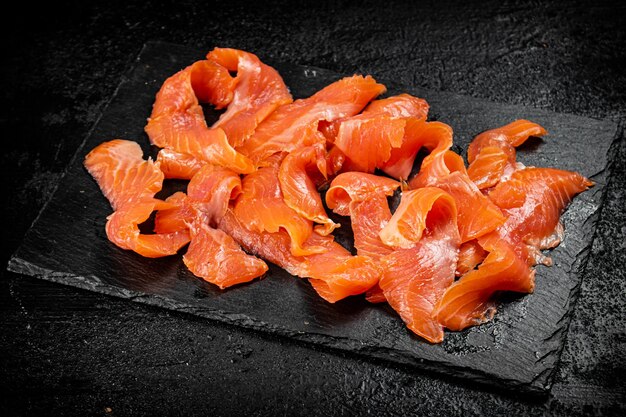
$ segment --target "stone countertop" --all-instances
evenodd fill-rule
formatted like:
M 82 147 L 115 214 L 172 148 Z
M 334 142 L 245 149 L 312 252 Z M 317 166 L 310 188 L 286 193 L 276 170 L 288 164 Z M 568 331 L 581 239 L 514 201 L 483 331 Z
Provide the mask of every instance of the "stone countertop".
M 160 6 L 108 1 L 85 5 L 78 1 L 33 12 L 25 3 L 4 28 L 0 122 L 7 146 L 2 154 L 2 216 L 4 220 L 2 266 L 6 263 L 51 192 L 74 153 L 145 42 L 157 39 L 207 49 L 220 45 L 248 50 L 268 59 L 318 66 L 344 73 L 364 73 L 403 84 L 463 94 L 504 103 L 529 105 L 550 110 L 623 122 L 626 113 L 625 28 L 623 5 L 573 2 L 567 8 L 554 4 L 486 1 L 478 8 L 463 4 L 399 4 L 368 2 L 319 2 L 297 7 L 275 2 L 253 7 L 237 1 L 212 5 L 201 2 L 175 2 Z M 534 415 L 621 414 L 626 408 L 624 383 L 626 282 L 624 272 L 626 220 L 626 148 L 623 138 L 615 144 L 615 161 L 590 258 L 550 397 L 532 400 L 478 389 L 379 361 L 367 360 L 143 305 L 3 272 L 0 282 L 0 386 L 2 415 L 192 415 Z

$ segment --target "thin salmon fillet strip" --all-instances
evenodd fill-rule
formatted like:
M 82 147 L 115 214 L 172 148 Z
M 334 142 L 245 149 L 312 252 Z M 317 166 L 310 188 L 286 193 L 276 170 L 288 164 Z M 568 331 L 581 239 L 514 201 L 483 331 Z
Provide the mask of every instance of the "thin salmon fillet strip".
M 212 127 L 223 129 L 231 145 L 235 148 L 242 145 L 255 130 L 258 125 L 280 106 L 291 103 L 293 99 L 282 78 L 275 69 L 263 63 L 253 54 L 239 50 L 227 48 L 216 48 L 207 54 L 207 61 L 216 63 L 229 71 L 236 71 L 236 85 L 233 91 L 232 100 L 229 104 L 226 111 Z
M 479 238 L 478 242 L 483 249 L 489 253 L 478 269 L 470 271 L 458 281 L 446 292 L 436 308 L 436 316 L 443 325 L 452 330 L 458 330 L 490 320 L 495 312 L 494 293 L 498 291 L 533 292 L 535 270 L 531 267 L 538 263 L 550 264 L 551 260 L 542 254 L 540 250 L 556 246 L 562 237 L 562 228 L 559 221 L 560 215 L 572 200 L 574 196 L 590 187 L 593 183 L 579 174 L 567 171 L 547 168 L 527 168 L 514 172 L 508 181 L 500 182 L 490 194 L 490 198 L 499 206 L 506 217 L 506 222 L 495 231 Z
M 333 180 L 326 194 L 327 205 L 338 214 L 349 215 L 354 239 L 354 244 L 358 255 L 366 256 L 376 261 L 394 250 L 381 241 L 379 233 L 392 217 L 387 198 L 402 184 L 391 179 L 361 172 L 347 172 L 339 175 Z M 386 301 L 382 291 L 377 284 L 366 292 L 366 298 L 369 302 L 376 303 Z
M 278 157 L 271 165 L 261 168 L 245 177 L 242 182 L 242 192 L 234 204 L 233 211 L 237 218 L 241 220 L 249 230 L 260 233 L 264 232 L 275 233 L 282 229 L 286 231 L 290 238 L 290 247 L 294 256 L 300 256 L 323 252 L 327 250 L 324 246 L 306 244 L 313 231 L 313 222 L 302 216 L 286 204 L 280 186 Z
M 481 190 L 493 187 L 503 178 L 508 178 L 519 166 L 516 160 L 516 154 L 515 147 L 519 146 L 532 136 L 544 136 L 547 132 L 541 125 L 525 120 L 517 120 L 507 125 L 481 133 L 473 140 L 468 148 L 468 174 L 470 178 Z
M 200 221 L 190 224 L 191 242 L 187 251 L 183 257 L 184 263 L 194 275 L 198 276 L 222 289 L 238 284 L 249 282 L 263 275 L 268 269 L 267 264 L 262 260 L 244 252 L 238 244 L 227 234 L 221 230 L 210 227 L 205 223 Z
M 409 182 L 409 186 L 412 190 L 427 186 L 435 186 L 447 192 L 454 198 L 458 214 L 457 222 L 462 243 L 467 242 L 489 233 L 494 230 L 505 222 L 505 218 L 498 207 L 481 192 L 468 176 L 462 158 L 452 151 L 448 151 L 438 154 L 425 165 L 423 164 L 418 175 Z
M 255 55 L 239 50 L 217 48 L 208 54 L 207 60 L 196 62 L 172 76 L 165 81 L 157 95 L 152 112 L 145 130 L 154 145 L 182 153 L 204 162 L 225 166 L 239 173 L 248 173 L 254 171 L 254 166 L 249 159 L 235 151 L 234 147 L 242 144 L 262 120 L 269 116 L 277 107 L 291 102 L 292 98 L 280 76 L 275 70 L 261 62 Z M 209 128 L 206 123 L 200 101 L 212 103 L 217 108 L 228 107 L 214 126 Z M 237 77 L 231 77 L 229 71 L 237 71 Z
M 163 148 L 157 153 L 157 162 L 166 179 L 184 179 L 189 180 L 206 164 L 202 161 L 188 154 L 177 152 L 171 149 Z
M 237 147 L 237 151 L 251 159 L 256 164 L 260 164 L 269 157 L 278 152 L 291 152 L 299 147 L 306 146 L 318 141 L 324 142 L 325 138 L 318 130 L 319 121 L 330 121 L 357 114 L 374 98 L 385 91 L 385 87 L 370 77 L 355 76 L 347 77 L 329 85 L 308 98 L 296 100 L 293 103 L 281 106 L 259 125 L 252 136 L 241 146 Z
M 153 197 L 162 188 L 163 176 L 158 165 L 151 160 L 144 160 L 142 150 L 136 142 L 117 139 L 102 144 L 93 149 L 85 158 L 84 165 L 96 181 L 113 208 L 115 212 L 107 218 L 106 231 L 108 239 L 121 248 L 131 250 L 147 257 L 160 257 L 174 254 L 183 246 L 189 242 L 189 235 L 187 231 L 148 235 L 140 233 L 138 225 L 146 221 L 154 210 L 170 207 L 166 203 Z
M 309 278 L 314 289 L 327 301 L 333 303 L 349 296 L 363 293 L 372 287 L 377 283 L 381 273 L 380 267 L 369 258 L 361 256 L 353 256 L 330 236 L 322 236 L 316 233 L 312 234 L 306 244 L 312 246 L 326 248 L 325 252 L 303 256 L 292 255 L 290 237 L 284 229 L 271 233 L 264 231 L 260 232 L 251 230 L 229 209 L 221 220 L 218 227 L 231 236 L 248 251 L 281 267 L 291 274 L 303 278 Z
M 340 226 L 330 219 L 326 213 L 314 179 L 316 173 L 319 180 L 320 176 L 325 179 L 327 175 L 327 165 L 325 145 L 321 142 L 317 144 L 298 149 L 286 156 L 280 165 L 278 177 L 283 198 L 286 205 L 305 218 L 316 223 L 314 230 L 319 234 L 327 235 Z
M 340 173 L 332 182 L 326 194 L 326 201 L 329 208 L 334 210 L 337 214 L 350 216 L 350 219 L 354 237 L 354 244 L 359 255 L 364 255 L 376 259 L 389 253 L 392 249 L 381 241 L 379 234 L 380 230 L 390 221 L 391 215 L 387 199 L 401 185 L 397 181 L 387 178 L 370 174 L 357 172 Z
M 434 186 L 403 192 L 401 203 L 389 222 L 380 232 L 381 240 L 396 250 L 382 258 L 383 274 L 379 282 L 385 298 L 406 324 L 410 330 L 432 343 L 440 343 L 444 338 L 443 327 L 433 315 L 434 308 L 449 286 L 453 283 L 460 242 L 456 221 L 456 206 L 453 197 Z
M 224 215 L 231 201 L 241 193 L 241 179 L 234 171 L 216 165 L 204 165 L 193 177 L 187 187 L 187 194 L 180 192 L 175 193 L 165 201 L 173 207 L 158 211 L 155 220 L 155 231 L 162 232 L 189 231 L 191 242 L 183 258 L 185 264 L 193 274 L 223 289 L 233 285 L 248 282 L 263 275 L 269 269 L 264 261 L 244 252 L 238 244 L 228 235 L 214 227 Z

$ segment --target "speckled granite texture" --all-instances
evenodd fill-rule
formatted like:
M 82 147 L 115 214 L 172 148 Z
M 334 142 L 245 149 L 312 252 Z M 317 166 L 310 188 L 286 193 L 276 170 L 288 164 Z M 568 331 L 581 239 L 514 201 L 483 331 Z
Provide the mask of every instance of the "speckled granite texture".
M 77 148 L 104 107 L 122 75 L 147 40 L 163 40 L 205 49 L 217 44 L 251 50 L 263 58 L 320 66 L 339 72 L 360 72 L 414 86 L 465 94 L 498 102 L 529 105 L 551 110 L 623 122 L 626 111 L 625 9 L 613 4 L 569 2 L 566 7 L 555 4 L 486 1 L 478 9 L 464 4 L 411 4 L 330 2 L 297 7 L 271 3 L 254 9 L 243 3 L 172 2 L 161 6 L 109 2 L 87 5 L 77 1 L 53 10 L 22 10 L 3 27 L 0 121 L 6 146 L 2 155 L 3 266 L 17 246 Z M 624 383 L 626 283 L 624 279 L 626 183 L 625 146 L 623 138 L 616 144 L 616 155 L 598 230 L 550 397 L 532 400 L 481 390 L 380 362 L 368 361 L 153 308 L 6 273 L 0 281 L 0 412 L 4 415 L 188 415 L 434 415 L 620 415 L 626 411 Z

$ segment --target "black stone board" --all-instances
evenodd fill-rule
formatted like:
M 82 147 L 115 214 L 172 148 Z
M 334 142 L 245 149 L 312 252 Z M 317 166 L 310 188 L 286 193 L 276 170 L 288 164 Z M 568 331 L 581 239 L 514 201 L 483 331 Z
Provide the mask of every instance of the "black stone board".
M 461 332 L 447 332 L 443 344 L 431 345 L 412 335 L 389 306 L 371 305 L 358 296 L 331 305 L 319 298 L 306 281 L 291 276 L 273 264 L 263 280 L 222 291 L 187 272 L 180 256 L 157 259 L 148 259 L 116 247 L 105 238 L 104 225 L 112 209 L 82 165 L 85 154 L 100 143 L 115 138 L 137 140 L 146 152 L 154 154 L 143 131 L 155 95 L 165 78 L 203 56 L 203 52 L 168 43 L 149 43 L 143 48 L 133 68 L 123 79 L 109 104 L 69 166 L 56 191 L 42 210 L 8 265 L 8 270 L 68 285 L 125 298 L 335 349 L 390 361 L 498 387 L 537 393 L 549 390 L 594 234 L 596 215 L 601 203 L 610 161 L 609 148 L 617 136 L 618 127 L 613 122 L 550 112 L 535 108 L 500 104 L 452 94 L 397 86 L 379 79 L 390 88 L 388 94 L 408 92 L 425 98 L 431 104 L 431 118 L 446 122 L 455 129 L 455 150 L 463 152 L 475 134 L 522 117 L 543 124 L 550 133 L 544 140 L 535 140 L 519 149 L 518 159 L 526 165 L 547 166 L 577 171 L 596 181 L 596 186 L 576 198 L 563 217 L 566 232 L 564 242 L 551 253 L 555 262 L 552 268 L 537 266 L 535 293 L 523 296 L 505 296 L 493 322 Z M 307 96 L 343 76 L 323 69 L 270 62 L 279 71 L 295 98 Z M 344 231 L 350 221 L 343 218 Z

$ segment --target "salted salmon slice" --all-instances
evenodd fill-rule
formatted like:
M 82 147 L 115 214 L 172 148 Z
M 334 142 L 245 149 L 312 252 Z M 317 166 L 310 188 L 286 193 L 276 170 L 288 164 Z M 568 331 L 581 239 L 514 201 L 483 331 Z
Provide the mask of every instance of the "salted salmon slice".
M 562 228 L 559 223 L 560 215 L 575 195 L 589 188 L 593 183 L 579 174 L 562 170 L 547 168 L 527 168 L 513 172 L 509 180 L 499 183 L 488 196 L 501 208 L 507 219 L 505 223 L 495 231 L 479 238 L 478 243 L 489 253 L 478 269 L 468 272 L 446 292 L 437 307 L 437 317 L 443 325 L 453 330 L 459 330 L 491 319 L 495 311 L 492 295 L 497 291 L 531 292 L 534 287 L 534 270 L 530 267 L 538 263 L 550 264 L 549 258 L 542 254 L 541 250 L 555 246 L 561 240 Z
M 226 134 L 230 144 L 234 147 L 240 146 L 254 131 L 260 122 L 267 118 L 277 107 L 293 102 L 292 97 L 282 78 L 275 69 L 261 62 L 257 56 L 248 52 L 227 48 L 216 48 L 207 54 L 207 61 L 215 63 L 232 72 L 236 71 L 236 85 L 233 91 L 233 97 L 226 111 L 212 127 L 222 128 Z
M 392 195 L 401 184 L 393 179 L 366 173 L 356 172 L 347 172 L 339 175 L 333 180 L 326 194 L 326 202 L 328 207 L 338 214 L 350 217 L 354 240 L 354 244 L 358 254 L 377 259 L 393 250 L 380 239 L 379 232 L 391 220 L 391 213 L 387 198 Z
M 392 248 L 385 244 L 380 238 L 379 233 L 392 217 L 386 196 L 380 194 L 359 202 L 352 202 L 350 206 L 350 216 L 354 239 L 354 244 L 358 254 L 377 259 L 391 252 Z
M 428 112 L 428 104 L 422 99 L 405 94 L 400 95 L 373 101 L 361 114 L 351 117 L 337 120 L 330 125 L 323 126 L 322 133 L 338 148 L 345 154 L 347 161 L 346 170 L 352 170 L 373 173 L 376 168 L 380 168 L 390 175 L 399 179 L 406 179 L 411 171 L 403 168 L 409 159 L 411 166 L 420 147 L 410 143 L 412 130 L 406 131 L 407 123 L 425 120 Z
M 283 229 L 273 232 L 250 230 L 239 217 L 235 215 L 233 210 L 229 209 L 219 223 L 219 227 L 232 237 L 246 250 L 279 266 L 291 274 L 303 278 L 309 278 L 312 285 L 319 295 L 327 301 L 333 303 L 349 296 L 360 294 L 365 292 L 377 283 L 381 273 L 380 267 L 369 258 L 361 256 L 352 256 L 350 252 L 334 241 L 333 236 L 322 236 L 316 233 L 312 233 L 306 245 L 316 247 L 326 247 L 325 252 L 302 256 L 294 256 L 291 249 L 291 239 L 288 233 Z
M 246 52 L 227 49 L 217 49 L 208 54 L 211 59 L 196 62 L 167 79 L 157 94 L 152 113 L 145 128 L 147 134 L 154 145 L 186 154 L 202 161 L 227 167 L 239 173 L 248 173 L 254 171 L 254 166 L 249 159 L 235 151 L 233 145 L 239 145 L 252 133 L 258 124 L 280 105 L 291 102 L 291 98 L 286 87 L 277 72 L 259 61 L 257 57 Z M 219 108 L 228 105 L 228 109 L 220 118 L 213 128 L 208 128 L 199 99 L 205 100 Z M 237 70 L 237 76 L 232 79 L 228 70 Z
M 206 164 L 196 173 L 188 184 L 187 193 L 176 192 L 165 200 L 172 207 L 159 210 L 155 218 L 155 232 L 162 233 L 184 231 L 190 234 L 191 242 L 183 258 L 184 263 L 193 274 L 223 289 L 230 286 L 250 281 L 265 274 L 268 267 L 264 261 L 244 252 L 233 239 L 222 231 L 213 227 L 221 219 L 228 208 L 230 202 L 241 193 L 241 180 L 238 174 L 227 168 Z
M 454 200 L 449 194 L 433 186 L 404 192 L 399 206 L 389 222 L 380 232 L 381 240 L 396 249 L 382 258 L 383 274 L 379 282 L 385 298 L 406 324 L 410 330 L 432 343 L 440 343 L 444 338 L 443 327 L 433 315 L 434 308 L 448 287 L 453 283 L 460 241 L 456 223 L 456 208 Z
M 442 325 L 451 330 L 458 331 L 491 320 L 496 312 L 495 301 L 492 296 L 498 291 L 508 291 L 528 293 L 533 291 L 535 271 L 516 255 L 515 251 L 505 242 L 498 238 L 495 245 L 485 245 L 490 252 L 477 269 L 471 271 L 462 277 L 448 288 L 437 304 L 433 314 Z
M 351 225 L 353 231 L 354 245 L 357 250 L 357 254 L 369 257 L 374 260 L 378 260 L 382 257 L 392 252 L 392 248 L 381 241 L 379 234 L 380 230 L 388 223 L 392 216 L 389 207 L 387 197 L 379 195 L 374 195 L 370 199 L 360 202 L 352 202 L 350 211 Z M 377 303 L 386 301 L 383 293 L 378 284 L 366 292 L 366 300 L 372 303 Z
M 290 238 L 290 246 L 293 256 L 300 256 L 323 252 L 328 249 L 323 246 L 305 244 L 313 232 L 313 222 L 302 216 L 286 204 L 281 190 L 279 178 L 280 159 L 277 155 L 272 161 L 272 164 L 261 168 L 245 177 L 242 182 L 242 192 L 235 202 L 233 210 L 235 216 L 243 222 L 249 230 L 259 233 L 264 232 L 275 233 L 282 229 L 286 231 Z
M 338 175 L 331 183 L 326 195 L 326 201 L 329 208 L 334 210 L 337 214 L 350 216 L 350 220 L 354 239 L 354 245 L 357 250 L 357 254 L 368 257 L 376 261 L 394 250 L 381 241 L 379 233 L 392 217 L 387 198 L 393 195 L 395 190 L 402 185 L 393 179 L 361 172 L 346 172 Z M 377 283 L 366 294 L 366 298 L 369 302 L 376 303 L 387 301 Z
M 457 267 L 455 273 L 456 276 L 461 276 L 476 268 L 481 263 L 482 263 L 488 254 L 480 245 L 477 240 L 472 240 L 462 244 L 459 249 L 459 259 L 457 263 Z
M 322 142 L 317 144 L 298 149 L 286 156 L 280 165 L 278 176 L 281 190 L 285 204 L 297 213 L 305 218 L 318 224 L 314 229 L 318 233 L 325 235 L 329 234 L 340 225 L 335 223 L 326 214 L 315 180 L 319 182 L 327 178 L 327 163 L 325 146 Z
M 293 103 L 281 106 L 259 125 L 252 136 L 241 146 L 237 147 L 237 151 L 251 159 L 255 164 L 259 164 L 272 155 L 278 152 L 291 152 L 299 147 L 306 146 L 318 141 L 325 141 L 325 137 L 318 130 L 319 121 L 331 121 L 357 114 L 374 98 L 385 91 L 385 87 L 377 82 L 370 76 L 365 77 L 356 75 L 344 78 L 327 86 L 308 98 L 296 100 Z
M 373 195 L 380 193 L 386 196 L 391 196 L 400 185 L 398 181 L 388 178 L 371 174 L 355 172 L 347 172 L 339 175 L 333 180 L 325 196 L 327 206 L 336 213 L 343 216 L 350 216 L 350 203 L 364 201 L 368 199 Z
M 423 99 L 405 93 L 381 99 L 374 100 L 364 109 L 360 115 L 363 118 L 378 116 L 386 116 L 392 119 L 405 118 L 425 119 L 428 115 L 429 107 L 428 103 Z M 339 131 L 339 127 L 344 122 L 353 118 L 347 117 L 328 122 L 329 121 L 320 121 L 318 128 L 326 138 L 329 143 L 334 143 Z
M 387 198 L 402 184 L 394 180 L 385 177 L 359 172 L 345 172 L 337 176 L 332 182 L 326 194 L 326 201 L 329 208 L 334 210 L 337 214 L 350 216 L 351 227 L 353 232 L 354 244 L 358 255 L 365 256 L 377 261 L 382 257 L 390 253 L 393 249 L 382 242 L 379 235 L 380 231 L 392 217 Z M 385 298 L 380 287 L 376 284 L 366 292 L 366 299 L 373 303 L 384 302 Z
M 400 203 L 390 220 L 379 233 L 380 238 L 386 245 L 397 248 L 410 248 L 419 242 L 427 228 L 427 222 L 434 222 L 434 216 L 444 217 L 456 226 L 457 210 L 453 197 L 447 193 L 434 187 L 427 187 L 416 190 L 403 192 Z
M 424 119 L 427 117 L 429 109 L 429 105 L 424 99 L 416 97 L 406 93 L 372 101 L 362 113 L 371 115 L 381 114 L 396 118 L 409 118 Z
M 193 201 L 187 197 L 186 193 L 182 192 L 177 192 L 167 197 L 165 201 L 169 206 L 157 211 L 155 218 L 154 232 L 159 234 L 166 233 L 170 233 L 188 230 L 188 223 L 193 221 L 196 217 L 201 215 Z
M 411 188 L 415 188 L 431 186 L 439 181 L 444 179 L 452 173 L 457 171 L 466 174 L 465 164 L 460 156 L 449 150 L 453 142 L 453 130 L 449 125 L 439 122 L 433 122 L 417 121 L 410 125 L 410 129 L 408 133 L 408 145 L 410 150 L 416 152 L 423 147 L 431 152 L 424 159 L 417 174 L 413 177 L 409 183 Z M 404 170 L 412 168 L 413 160 L 405 161 Z M 407 165 L 409 161 L 411 166 Z
M 468 162 L 471 163 L 478 157 L 482 148 L 490 146 L 499 146 L 503 142 L 515 147 L 522 145 L 529 137 L 534 136 L 540 137 L 547 133 L 546 129 L 536 123 L 523 119 L 519 119 L 504 126 L 486 131 L 476 136 L 468 148 Z
M 177 152 L 171 149 L 163 148 L 157 153 L 157 162 L 166 179 L 184 179 L 189 180 L 196 174 L 205 163 L 198 159 L 188 154 Z
M 458 215 L 458 227 L 462 242 L 467 242 L 487 234 L 501 226 L 506 220 L 506 218 L 495 204 L 480 192 L 480 191 L 467 175 L 457 171 L 435 184 L 439 188 L 447 192 L 452 195 L 457 205 Z
M 334 142 L 335 146 L 345 154 L 350 163 L 350 170 L 373 173 L 376 168 L 381 166 L 390 158 L 392 149 L 401 147 L 407 120 L 394 118 L 386 115 L 379 115 L 371 116 L 363 114 L 342 122 Z
M 489 130 L 477 135 L 468 148 L 468 175 L 480 190 L 487 189 L 496 185 L 502 178 L 506 178 L 520 166 L 516 161 L 516 154 L 515 147 L 519 146 L 532 136 L 544 136 L 547 132 L 541 125 L 525 120 L 517 120 L 499 128 Z
M 495 204 L 483 194 L 468 176 L 462 157 L 452 151 L 448 150 L 430 160 L 420 168 L 418 175 L 409 181 L 409 188 L 414 189 L 429 186 L 435 186 L 449 193 L 455 200 L 458 216 L 457 223 L 462 243 L 467 242 L 489 233 L 505 223 L 506 218 Z
M 136 142 L 119 139 L 115 139 L 99 145 L 86 155 L 84 165 L 88 171 L 95 179 L 114 210 L 130 205 L 136 202 L 152 200 L 155 194 L 162 189 L 163 175 L 158 166 L 150 159 L 144 161 L 142 148 Z
M 487 189 L 496 185 L 505 174 L 507 168 L 511 171 L 509 156 L 506 151 L 503 151 L 503 147 L 512 148 L 507 143 L 503 143 L 502 146 L 489 146 L 482 148 L 480 153 L 468 167 L 468 174 L 479 189 Z
M 350 255 L 342 246 L 337 246 L 335 251 L 329 251 L 318 255 L 314 258 L 309 260 L 311 264 L 309 273 L 311 277 L 309 281 L 318 294 L 327 302 L 334 303 L 348 297 L 365 293 L 378 283 L 382 270 L 368 257 Z
M 446 124 L 441 122 L 428 122 L 423 119 L 412 118 L 407 120 L 402 145 L 398 148 L 391 151 L 390 158 L 380 167 L 385 173 L 399 179 L 408 179 L 414 164 L 417 154 L 422 148 L 427 149 L 430 153 L 426 156 L 422 162 L 423 172 L 427 172 L 427 167 L 431 166 L 431 161 L 436 160 L 452 146 L 452 128 Z
M 204 162 L 227 167 L 241 174 L 253 172 L 255 168 L 253 163 L 246 157 L 238 153 L 229 143 L 225 133 L 221 128 L 209 129 L 206 124 L 200 105 L 198 107 L 179 114 L 154 116 L 150 118 L 145 130 L 153 144 L 159 147 L 167 148 Z
M 198 221 L 189 225 L 191 233 L 191 242 L 187 251 L 183 257 L 184 263 L 192 273 L 215 285 L 222 289 L 238 284 L 249 282 L 263 275 L 268 269 L 267 264 L 262 260 L 244 252 L 238 244 L 227 234 L 221 230 L 210 227 L 205 223 Z
M 560 216 L 563 211 L 576 195 L 592 186 L 593 182 L 575 172 L 550 168 L 527 168 L 513 172 L 509 180 L 499 183 L 489 194 L 489 198 L 500 208 L 508 219 L 499 232 L 501 236 L 520 247 L 517 254 L 532 264 L 541 263 L 551 264 L 551 260 L 543 255 L 540 250 L 556 247 L 562 240 L 563 228 L 560 222 Z M 528 248 L 527 252 L 521 250 L 524 245 Z
M 177 114 L 194 107 L 198 102 L 211 103 L 218 109 L 226 108 L 231 102 L 238 79 L 231 76 L 227 68 L 214 62 L 202 60 L 196 62 L 168 78 L 160 88 L 153 106 L 153 116 L 168 114 Z
M 194 223 L 200 219 L 204 223 L 214 226 L 225 213 L 231 201 L 235 199 L 241 192 L 241 178 L 233 171 L 223 167 L 207 164 L 202 167 L 192 178 L 187 186 L 187 193 L 179 192 L 175 193 L 165 200 L 170 204 L 171 208 L 159 210 L 155 217 L 155 232 L 160 233 L 172 232 L 187 229 L 190 223 Z
M 201 209 L 203 213 L 207 218 L 209 224 L 215 224 L 225 213 L 229 205 L 230 201 L 235 199 L 242 193 L 242 184 L 240 176 L 235 172 L 227 168 L 214 165 L 204 165 L 190 181 L 187 188 L 187 194 L 190 199 L 201 203 Z
M 147 257 L 160 257 L 174 254 L 189 241 L 189 234 L 185 231 L 176 231 L 172 233 L 149 235 L 140 233 L 138 225 L 146 221 L 154 210 L 170 207 L 167 203 L 153 197 L 162 188 L 163 176 L 158 165 L 151 160 L 144 160 L 142 150 L 136 142 L 117 139 L 100 144 L 85 157 L 84 166 L 96 181 L 113 208 L 115 212 L 107 218 L 106 231 L 108 239 L 121 248 L 131 250 Z

